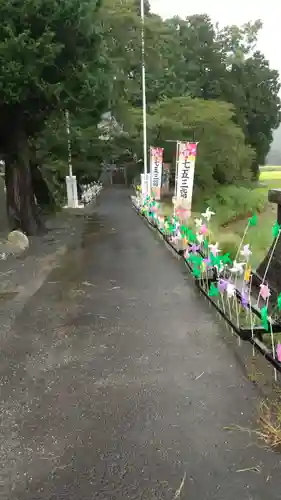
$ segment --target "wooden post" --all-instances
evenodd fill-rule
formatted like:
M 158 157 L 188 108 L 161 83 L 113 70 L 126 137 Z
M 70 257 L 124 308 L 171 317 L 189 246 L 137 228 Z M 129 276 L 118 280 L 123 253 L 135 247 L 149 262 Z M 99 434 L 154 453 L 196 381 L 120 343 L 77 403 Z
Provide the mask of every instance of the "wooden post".
M 281 288 L 281 237 L 276 244 L 266 276 L 266 281 L 273 292 L 275 292 L 274 295 L 280 292 Z M 268 193 L 268 201 L 277 205 L 277 221 L 281 226 L 281 189 L 270 189 Z M 269 249 L 267 254 L 261 263 L 258 267 L 256 273 L 258 279 L 254 279 L 254 283 L 257 287 L 260 283 L 260 281 L 263 277 L 272 253 L 274 241 Z

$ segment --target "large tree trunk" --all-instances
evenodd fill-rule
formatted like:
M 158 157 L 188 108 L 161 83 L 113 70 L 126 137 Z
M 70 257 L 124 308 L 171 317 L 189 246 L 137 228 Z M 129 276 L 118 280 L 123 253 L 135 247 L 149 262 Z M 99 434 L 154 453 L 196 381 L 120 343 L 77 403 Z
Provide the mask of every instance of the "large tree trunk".
M 48 209 L 52 210 L 55 209 L 55 200 L 51 192 L 39 166 L 39 165 L 34 162 L 31 162 L 31 171 L 32 185 L 33 189 L 38 205 L 43 209 Z
M 7 213 L 9 223 L 11 230 L 19 229 L 28 235 L 35 235 L 42 230 L 42 225 L 39 217 L 32 186 L 29 158 L 28 138 L 21 134 L 16 135 L 9 148 L 10 152 L 5 157 L 5 175 L 6 191 Z

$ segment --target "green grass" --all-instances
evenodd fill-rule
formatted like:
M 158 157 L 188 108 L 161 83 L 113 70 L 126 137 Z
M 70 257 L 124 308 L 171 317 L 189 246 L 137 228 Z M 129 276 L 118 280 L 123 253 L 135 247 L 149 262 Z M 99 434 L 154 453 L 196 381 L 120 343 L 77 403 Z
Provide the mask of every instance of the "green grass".
M 245 243 L 249 243 L 253 253 L 251 263 L 254 268 L 258 265 L 265 256 L 272 241 L 272 226 L 276 220 L 276 215 L 277 207 L 268 202 L 268 190 L 272 188 L 281 188 L 281 167 L 268 166 L 270 167 L 262 167 L 259 182 L 251 188 L 232 186 L 228 186 L 217 190 L 215 194 L 209 198 L 195 200 L 193 207 L 193 219 L 199 216 L 202 211 L 209 205 L 216 212 L 216 216 L 212 220 L 211 227 L 212 239 L 219 242 L 222 251 L 229 252 L 234 257 L 248 222 L 248 217 L 254 213 L 258 213 L 258 225 L 248 231 Z M 173 211 L 173 206 L 171 201 L 166 201 L 160 205 L 164 215 L 171 215 Z
M 245 241 L 245 243 L 249 244 L 251 248 L 253 253 L 251 261 L 253 267 L 256 268 L 265 256 L 272 242 L 272 226 L 276 219 L 276 208 L 270 207 L 272 206 L 267 206 L 266 210 L 258 215 L 258 225 L 254 228 L 250 229 L 247 234 Z M 229 225 L 228 230 L 238 235 L 239 239 L 243 236 L 247 222 L 247 220 L 241 220 Z
M 265 182 L 275 180 L 279 180 L 280 182 L 280 187 L 281 185 L 281 170 L 275 169 L 271 169 L 273 170 L 262 170 L 260 174 L 260 181 L 263 182 L 263 181 Z
M 271 165 L 268 165 L 260 167 L 260 172 L 274 170 L 280 170 L 281 172 L 281 167 L 280 165 L 278 166 Z

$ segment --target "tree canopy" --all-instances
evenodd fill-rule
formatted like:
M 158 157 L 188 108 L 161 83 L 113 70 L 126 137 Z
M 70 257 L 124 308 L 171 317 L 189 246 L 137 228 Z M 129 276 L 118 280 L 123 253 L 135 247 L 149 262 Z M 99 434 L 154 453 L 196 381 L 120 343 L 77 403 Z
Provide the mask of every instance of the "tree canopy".
M 11 225 L 22 229 L 30 233 L 36 232 L 37 221 L 34 197 L 31 186 L 29 140 L 41 132 L 52 112 L 67 108 L 71 110 L 76 110 L 89 105 L 91 99 L 96 101 L 92 119 L 98 121 L 102 109 L 109 104 L 107 102 L 105 65 L 99 49 L 101 43 L 98 18 L 99 0 L 29 0 L 23 2 L 16 0 L 0 0 L 0 9 L 1 24 L 0 31 L 0 113 L 1 117 L 0 132 L 0 152 L 5 157 L 8 210 Z
M 0 30 L 0 155 L 5 159 L 8 215 L 12 227 L 18 227 L 31 234 L 41 226 L 37 208 L 44 200 L 49 203 L 50 196 L 42 196 L 41 189 L 45 179 L 46 191 L 57 190 L 67 172 L 67 140 L 65 128 L 65 109 L 70 111 L 72 148 L 74 171 L 80 179 L 98 177 L 103 162 L 112 161 L 117 163 L 132 162 L 139 165 L 143 155 L 141 129 L 141 30 L 140 3 L 134 0 L 14 0 L 0 0 L 1 25 Z M 210 183 L 238 183 L 257 176 L 259 165 L 264 164 L 274 133 L 280 122 L 279 76 L 262 54 L 256 50 L 256 43 L 262 25 L 259 20 L 239 26 L 217 27 L 205 13 L 182 18 L 176 17 L 165 20 L 152 12 L 148 0 L 145 4 L 145 58 L 147 82 L 148 131 L 150 144 L 160 144 L 165 147 L 167 159 L 173 160 L 171 140 L 192 138 L 200 141 L 196 184 L 204 189 Z M 104 112 L 110 112 L 120 125 L 103 140 L 99 126 Z
M 234 110 L 232 119 L 242 130 L 246 142 L 254 152 L 249 172 L 253 178 L 257 178 L 259 165 L 264 165 L 273 137 L 273 132 L 280 124 L 280 102 L 279 95 L 280 85 L 278 72 L 270 68 L 269 63 L 261 53 L 256 50 L 256 44 L 262 25 L 260 20 L 246 23 L 242 26 L 227 26 L 221 29 L 213 23 L 207 14 L 189 16 L 185 20 L 178 17 L 164 20 L 148 11 L 145 20 L 146 65 L 147 81 L 147 99 L 148 109 L 164 99 L 186 96 L 203 99 L 207 101 L 213 100 L 228 102 Z M 139 36 L 131 37 L 121 28 L 122 25 L 115 24 L 115 36 L 125 51 L 124 65 L 117 64 L 127 85 L 123 86 L 120 94 L 115 94 L 115 102 L 119 102 L 120 95 L 131 105 L 136 108 L 141 106 L 140 41 Z M 137 34 L 139 29 L 139 18 L 134 0 L 121 1 L 105 0 L 110 4 L 116 19 L 120 15 L 124 22 L 122 11 L 126 9 L 126 20 L 130 12 L 134 33 Z M 131 45 L 128 40 L 124 43 L 124 36 L 129 36 Z M 105 18 L 109 14 L 103 11 Z M 131 67 L 126 67 L 129 60 Z M 129 51 L 130 57 L 125 57 Z

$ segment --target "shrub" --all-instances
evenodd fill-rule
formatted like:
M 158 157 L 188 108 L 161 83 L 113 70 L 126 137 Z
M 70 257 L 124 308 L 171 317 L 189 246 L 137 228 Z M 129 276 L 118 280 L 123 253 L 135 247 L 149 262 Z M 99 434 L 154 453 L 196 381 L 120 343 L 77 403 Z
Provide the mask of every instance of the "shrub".
M 221 251 L 221 254 L 228 253 L 230 254 L 230 258 L 233 259 L 236 257 L 237 252 L 241 239 L 236 233 L 224 232 L 223 234 L 219 235 L 218 234 L 218 239 L 219 247 Z
M 205 205 L 210 206 L 216 213 L 216 222 L 220 225 L 225 225 L 230 222 L 241 218 L 245 218 L 252 215 L 253 213 L 262 211 L 265 207 L 266 201 L 266 197 L 260 192 L 254 189 L 241 186 L 241 187 L 232 185 L 218 189 L 212 196 L 205 200 Z

